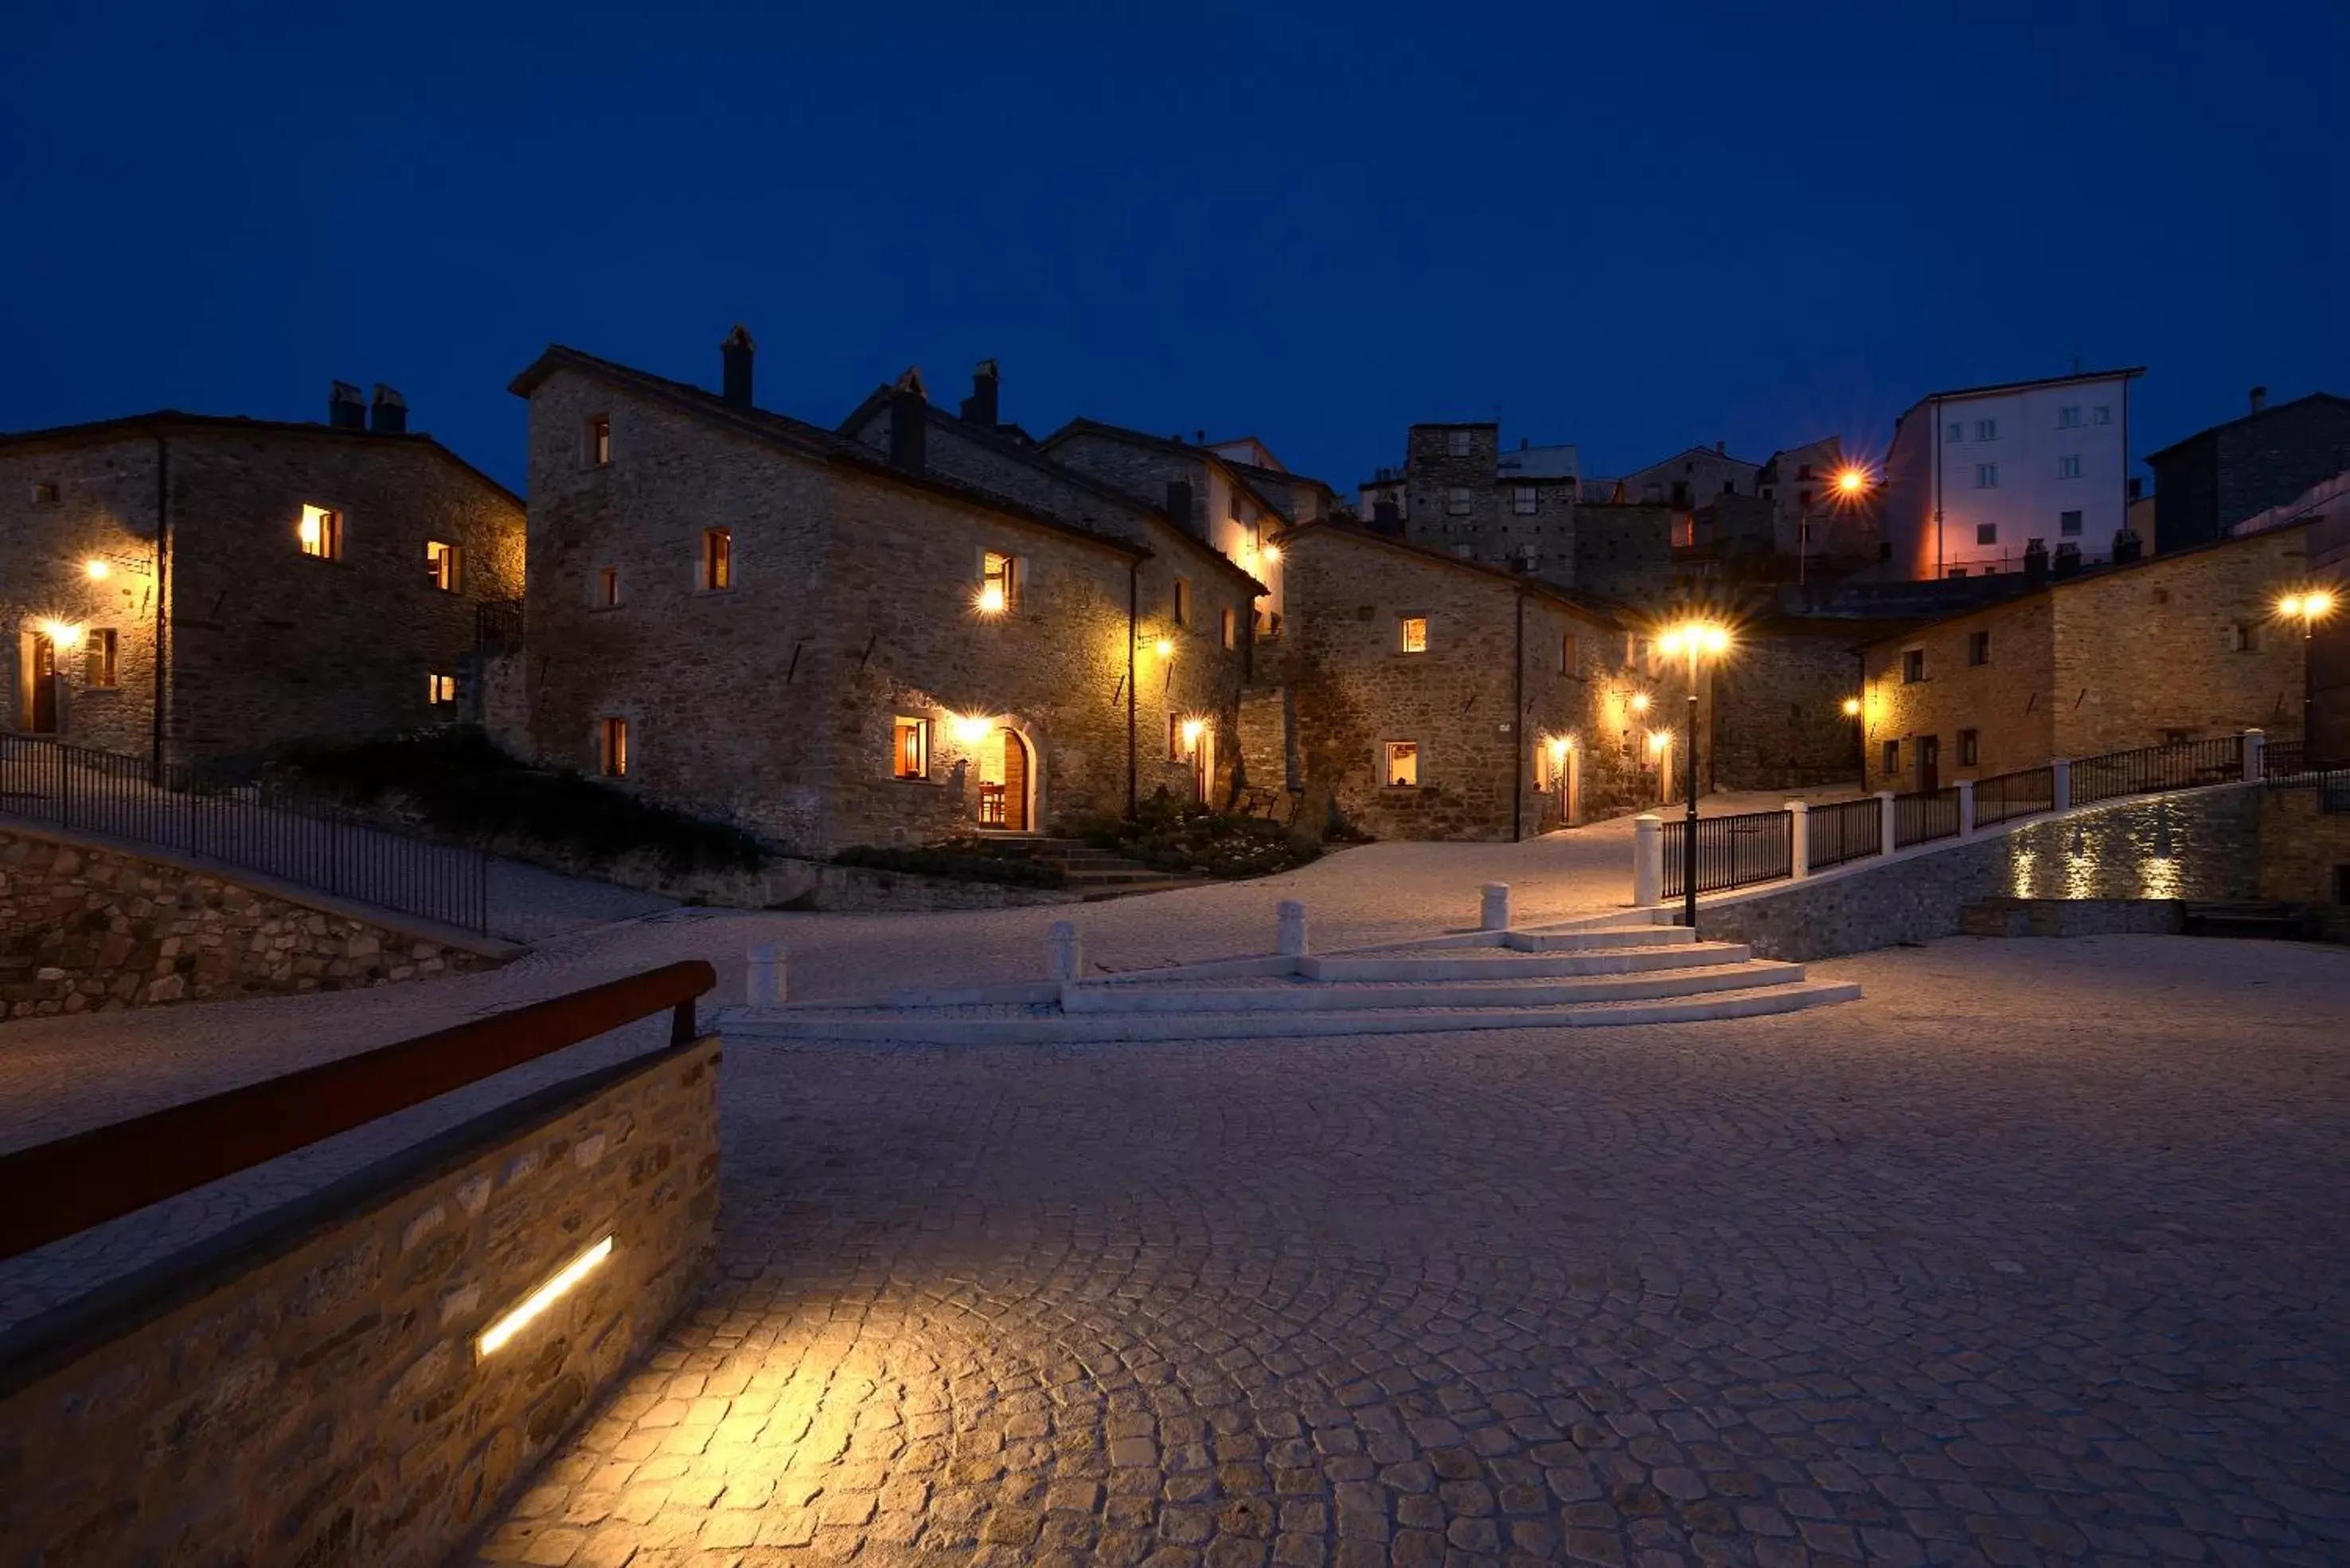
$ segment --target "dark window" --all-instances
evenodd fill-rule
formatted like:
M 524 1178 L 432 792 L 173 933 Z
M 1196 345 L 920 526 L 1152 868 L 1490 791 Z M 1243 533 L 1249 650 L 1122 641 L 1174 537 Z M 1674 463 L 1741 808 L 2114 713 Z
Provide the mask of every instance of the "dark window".
M 586 422 L 585 440 L 585 456 L 588 465 L 598 467 L 609 465 L 611 459 L 611 440 L 610 422 L 608 415 L 598 414 L 589 417 Z
M 1962 766 L 1976 766 L 1979 759 L 1979 733 L 1976 730 L 1967 729 L 1958 732 L 1958 763 Z
M 1813 477 L 1812 466 L 1808 464 L 1800 464 L 1798 468 L 1796 477 L 1800 481 L 1810 481 Z
M 2083 512 L 2079 510 L 2064 510 L 2060 513 L 2060 535 L 2064 536 L 2079 536 L 2083 532 Z
M 598 575 L 596 607 L 608 608 L 617 607 L 620 601 L 619 573 L 616 567 L 603 567 Z
M 2256 626 L 2250 622 L 2236 622 L 2231 628 L 2230 639 L 2230 651 L 2250 653 L 2258 651 L 2258 638 Z
M 1882 744 L 1882 772 L 1889 775 L 1898 774 L 1899 767 L 1899 741 L 1888 740 Z
M 1560 659 L 1560 670 L 1565 673 L 1572 674 L 1578 669 L 1578 649 L 1576 634 L 1569 632 L 1563 635 Z
M 1998 541 L 1998 532 L 1996 524 L 1977 524 L 1976 533 L 1978 545 L 1995 545 Z
M 1799 506 L 1807 506 L 1812 503 L 1813 493 L 1810 490 L 1803 490 L 1798 492 L 1798 501 Z
M 1969 632 L 1967 655 L 1969 666 L 1985 666 L 1990 660 L 1991 633 L 1988 629 Z
M 1174 582 L 1173 592 L 1173 619 L 1178 626 L 1190 626 L 1191 618 L 1191 586 L 1186 578 L 1177 577 Z
M 626 777 L 629 767 L 629 730 L 627 720 L 621 717 L 606 717 L 600 721 L 598 742 L 598 769 L 603 776 L 616 778 Z
M 1918 683 L 1926 680 L 1926 652 L 1921 649 L 1912 649 L 1903 652 L 1902 676 L 1904 683 Z
M 1222 647 L 1230 650 L 1237 647 L 1237 614 L 1232 607 L 1224 607 L 1221 613 L 1221 635 Z
M 36 505 L 55 504 L 59 497 L 59 487 L 55 482 L 34 482 L 31 486 L 31 503 Z

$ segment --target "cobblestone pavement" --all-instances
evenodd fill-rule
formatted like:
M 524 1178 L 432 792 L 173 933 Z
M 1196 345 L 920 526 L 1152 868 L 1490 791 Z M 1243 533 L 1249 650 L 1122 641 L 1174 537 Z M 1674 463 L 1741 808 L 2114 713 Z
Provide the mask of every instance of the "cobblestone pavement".
M 2122 939 L 1946 942 L 1815 967 L 1866 983 L 1862 1002 L 1782 1018 L 1634 1029 L 1102 1048 L 733 1047 L 728 1063 L 722 1277 L 650 1364 L 603 1406 L 484 1543 L 484 1562 L 712 1568 L 831 1563 L 1258 1564 L 2215 1563 L 2305 1565 L 2350 1562 L 2350 1251 L 2349 954 L 2286 945 Z

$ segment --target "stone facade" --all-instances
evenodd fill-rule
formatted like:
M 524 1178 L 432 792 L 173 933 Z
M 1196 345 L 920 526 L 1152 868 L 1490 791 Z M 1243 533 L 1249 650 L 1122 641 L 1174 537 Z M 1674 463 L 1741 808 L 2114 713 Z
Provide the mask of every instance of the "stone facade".
M 1861 691 L 1862 644 L 1885 628 L 1855 622 L 1809 621 L 1788 618 L 1742 625 L 1734 649 L 1715 679 L 1712 786 L 1736 790 L 1806 789 L 1838 784 L 1860 787 L 1863 765 L 1858 720 L 1842 712 L 1843 701 Z
M 1574 583 L 1583 592 L 1634 605 L 1653 604 L 1673 590 L 1677 580 L 1672 542 L 1675 514 L 1664 505 L 1582 502 L 1576 508 Z
M 2314 788 L 2289 788 L 2266 791 L 2262 803 L 2259 898 L 2318 908 L 2328 940 L 2350 942 L 2350 809 L 2328 808 L 2329 792 Z M 2350 791 L 2330 792 L 2337 802 Z
M 156 742 L 158 628 L 162 628 L 162 745 L 172 761 L 239 763 L 288 740 L 411 728 L 471 712 L 457 685 L 476 653 L 476 605 L 522 597 L 524 529 L 522 503 L 425 435 L 333 426 L 163 414 L 0 438 L 0 651 L 11 727 L 48 728 L 71 743 L 145 755 Z M 307 504 L 336 513 L 342 539 L 338 559 L 304 555 L 298 535 Z M 444 592 L 427 579 L 427 541 L 457 546 L 457 586 Z M 57 675 L 45 696 L 36 676 L 46 636 Z M 449 681 L 436 704 L 432 676 Z
M 1580 587 L 1577 576 L 1577 478 L 1573 472 L 1508 472 L 1496 423 L 1415 423 L 1407 432 L 1406 460 L 1400 474 L 1399 520 L 1411 543 L 1482 564 L 1526 572 L 1562 587 Z M 1377 482 L 1366 493 L 1388 493 Z
M 2350 400 L 2320 392 L 2271 408 L 2257 390 L 2253 412 L 2206 430 L 2145 458 L 2156 475 L 2155 535 L 2147 544 L 2164 553 L 2207 544 L 2223 536 L 2229 528 L 2268 508 L 2289 502 L 2326 479 L 2350 469 Z
M 591 1075 L 492 1113 L 0 1338 L 0 1530 L 15 1563 L 367 1563 L 432 1568 L 482 1524 L 687 1303 L 713 1257 L 718 1194 L 717 1042 L 708 1039 Z M 608 1235 L 608 1258 L 494 1354 L 477 1350 L 480 1334 L 573 1258 Z
M 492 967 L 494 958 L 442 938 L 395 929 L 336 909 L 299 902 L 206 872 L 13 826 L 0 831 L 0 1017 L 20 1018 L 190 1001 L 216 1001 L 359 987 Z
M 2239 784 L 2161 797 L 2116 801 L 2024 823 L 1967 841 L 1946 841 L 1852 865 L 1803 880 L 1777 883 L 1700 902 L 1698 925 L 1702 939 L 1748 944 L 1758 956 L 1802 961 L 1961 934 L 1965 909 L 1984 900 L 2002 898 L 2244 900 L 2260 896 L 2262 790 Z
M 1252 584 L 1244 574 L 1072 524 L 930 468 L 892 465 L 858 441 L 568 350 L 553 349 L 515 385 L 531 400 L 531 572 L 526 655 L 531 751 L 536 759 L 598 772 L 607 720 L 626 723 L 626 787 L 694 814 L 740 824 L 799 854 L 944 839 L 983 826 L 990 791 L 1001 785 L 1005 827 L 1032 829 L 1128 806 L 1130 722 L 1135 794 L 1196 793 L 1195 760 L 1170 741 L 1195 719 L 1212 768 L 1207 794 L 1232 787 L 1238 693 L 1247 669 Z M 980 611 L 983 554 L 1017 562 L 1017 593 L 1002 614 Z M 916 777 L 896 776 L 898 721 L 926 725 L 926 764 Z M 726 529 L 731 555 L 726 587 L 702 586 L 705 529 Z M 588 461 L 582 432 L 608 431 L 609 462 Z M 1180 576 L 1188 615 L 1175 617 Z
M 2305 575 L 2307 526 L 2298 525 L 2052 582 L 2043 589 L 1872 642 L 1866 650 L 1867 757 L 1871 789 L 1920 787 L 1920 737 L 1935 738 L 1939 784 L 2039 766 L 2054 757 L 2078 758 L 2262 727 L 2274 740 L 2299 735 L 2303 651 L 2299 637 L 2273 619 L 2273 600 Z M 1965 761 L 1963 734 L 1974 733 L 1977 761 Z M 1887 768 L 1887 742 L 1898 742 L 1893 767 Z
M 1259 708 L 1250 776 L 1294 750 L 1306 798 L 1302 823 L 1317 827 L 1328 817 L 1378 837 L 1503 841 L 1622 810 L 1643 798 L 1644 730 L 1637 741 L 1631 700 L 1647 683 L 1620 659 L 1627 639 L 1610 610 L 1539 584 L 1350 525 L 1333 524 L 1291 531 L 1281 538 L 1295 611 L 1280 647 L 1260 665 L 1260 680 L 1280 690 L 1285 732 L 1275 742 L 1271 700 Z M 1416 783 L 1394 784 L 1387 747 L 1412 745 Z M 1425 626 L 1425 650 L 1408 651 L 1407 621 Z

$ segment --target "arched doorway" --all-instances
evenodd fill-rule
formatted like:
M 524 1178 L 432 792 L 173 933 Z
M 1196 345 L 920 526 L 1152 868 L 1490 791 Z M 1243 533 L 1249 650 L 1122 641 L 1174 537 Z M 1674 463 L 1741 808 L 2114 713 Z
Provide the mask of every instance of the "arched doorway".
M 59 730 L 57 649 L 54 639 L 45 632 L 31 634 L 27 656 L 30 675 L 26 729 L 35 733 L 56 734 Z
M 1009 726 L 999 726 L 983 741 L 979 753 L 979 821 L 982 827 L 1013 834 L 1031 831 L 1034 819 L 1035 770 L 1033 754 L 1027 739 Z

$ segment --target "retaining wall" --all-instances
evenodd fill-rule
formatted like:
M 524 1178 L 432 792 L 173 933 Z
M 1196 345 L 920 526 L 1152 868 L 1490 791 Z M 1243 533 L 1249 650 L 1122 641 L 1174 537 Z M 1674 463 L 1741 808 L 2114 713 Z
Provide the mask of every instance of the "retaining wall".
M 712 1260 L 718 1196 L 717 1040 L 704 1039 L 607 1069 L 518 1101 L 0 1336 L 0 1536 L 9 1564 L 344 1563 L 432 1568 L 473 1531 L 686 1303 Z M 610 1255 L 494 1355 L 477 1355 L 476 1337 L 586 1248 L 609 1234 Z

